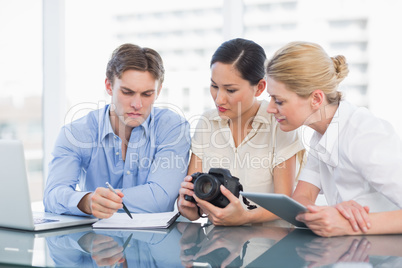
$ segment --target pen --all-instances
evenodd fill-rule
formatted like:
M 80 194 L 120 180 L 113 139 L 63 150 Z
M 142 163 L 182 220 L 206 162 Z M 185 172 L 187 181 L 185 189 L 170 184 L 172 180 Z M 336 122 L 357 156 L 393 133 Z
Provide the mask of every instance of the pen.
M 124 203 L 122 203 L 124 211 L 126 212 L 128 216 L 132 219 L 132 215 L 131 214 L 127 208 Z M 106 184 L 109 189 L 110 190 L 116 194 L 117 194 L 117 193 L 113 187 L 107 182 L 106 183 Z

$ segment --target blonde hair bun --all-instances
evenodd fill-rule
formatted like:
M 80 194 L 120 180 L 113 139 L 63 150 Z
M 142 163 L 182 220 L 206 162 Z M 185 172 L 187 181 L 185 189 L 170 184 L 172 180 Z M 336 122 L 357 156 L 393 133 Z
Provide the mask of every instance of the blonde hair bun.
M 338 55 L 336 56 L 331 58 L 334 64 L 335 69 L 337 78 L 339 79 L 339 83 L 340 82 L 347 76 L 349 72 L 348 65 L 346 61 L 346 58 L 342 55 Z

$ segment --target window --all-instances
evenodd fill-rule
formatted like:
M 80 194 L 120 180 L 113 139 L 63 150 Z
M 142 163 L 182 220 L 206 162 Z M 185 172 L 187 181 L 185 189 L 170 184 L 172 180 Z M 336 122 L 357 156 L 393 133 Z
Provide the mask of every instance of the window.
M 42 128 L 42 0 L 21 0 L 19 1 L 0 1 L 0 34 L 1 38 L 0 45 L 0 89 L 0 139 L 18 139 L 23 141 L 25 152 L 27 174 L 29 183 L 31 200 L 38 201 L 42 199 L 43 191 L 43 179 L 42 160 L 43 156 L 42 141 L 43 137 Z
M 164 105 L 168 103 L 177 108 L 187 115 L 198 114 L 205 105 L 199 101 L 204 99 L 210 103 L 212 99 L 203 97 L 204 88 L 209 86 L 209 62 L 213 52 L 223 41 L 223 7 L 224 1 L 209 0 L 200 2 L 186 1 L 160 1 L 156 7 L 153 3 L 130 1 L 119 0 L 112 4 L 101 1 L 90 1 L 70 0 L 65 2 L 66 8 L 66 82 L 67 106 L 72 107 L 80 103 L 96 103 L 102 100 L 109 104 L 110 98 L 105 92 L 104 83 L 106 65 L 113 49 L 124 43 L 134 43 L 144 47 L 150 47 L 159 52 L 163 58 L 166 71 L 164 84 L 156 105 Z M 95 4 L 97 13 L 90 16 L 92 20 L 88 21 L 88 10 L 92 9 Z

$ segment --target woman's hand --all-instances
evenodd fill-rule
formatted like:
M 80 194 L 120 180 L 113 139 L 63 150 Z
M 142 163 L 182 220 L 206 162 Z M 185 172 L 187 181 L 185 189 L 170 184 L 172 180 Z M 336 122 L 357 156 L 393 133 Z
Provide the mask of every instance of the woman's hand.
M 194 194 L 194 184 L 190 181 L 192 181 L 192 177 L 190 176 L 186 176 L 181 184 L 181 188 L 179 190 L 179 196 L 177 204 L 178 205 L 178 209 L 183 216 L 192 221 L 197 220 L 199 217 L 198 212 L 198 208 L 196 204 L 190 201 L 185 200 L 185 195 L 192 196 L 193 198 Z
M 306 207 L 310 212 L 300 213 L 295 219 L 303 222 L 316 234 L 324 237 L 328 237 L 346 235 L 361 234 L 353 230 L 349 222 L 336 208 L 329 206 L 316 206 L 310 205 Z
M 220 208 L 214 205 L 207 201 L 200 199 L 194 195 L 195 200 L 197 201 L 198 205 L 204 213 L 208 215 L 209 220 L 215 225 L 228 226 L 242 225 L 248 222 L 248 212 L 244 208 L 241 203 L 240 199 L 233 194 L 225 187 L 221 184 L 220 189 L 222 194 L 227 197 L 230 202 L 225 208 Z
M 359 228 L 362 232 L 366 233 L 371 226 L 371 224 L 368 213 L 369 213 L 369 207 L 367 206 L 364 207 L 352 200 L 344 202 L 343 202 L 336 205 L 335 207 L 350 223 L 354 231 L 359 231 Z

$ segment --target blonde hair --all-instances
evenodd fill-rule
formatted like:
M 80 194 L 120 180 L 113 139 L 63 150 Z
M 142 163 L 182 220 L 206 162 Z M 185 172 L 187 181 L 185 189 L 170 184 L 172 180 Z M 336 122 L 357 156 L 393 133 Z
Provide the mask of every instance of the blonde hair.
M 326 96 L 328 102 L 331 103 L 339 102 L 342 98 L 342 93 L 337 91 L 339 83 L 346 77 L 349 72 L 345 57 L 341 55 L 333 57 L 329 57 L 322 47 L 317 44 L 306 42 L 291 42 L 277 51 L 269 61 L 267 67 L 267 75 L 276 81 L 284 83 L 288 89 L 294 92 L 301 97 L 308 97 L 314 91 L 318 89 L 322 90 Z

